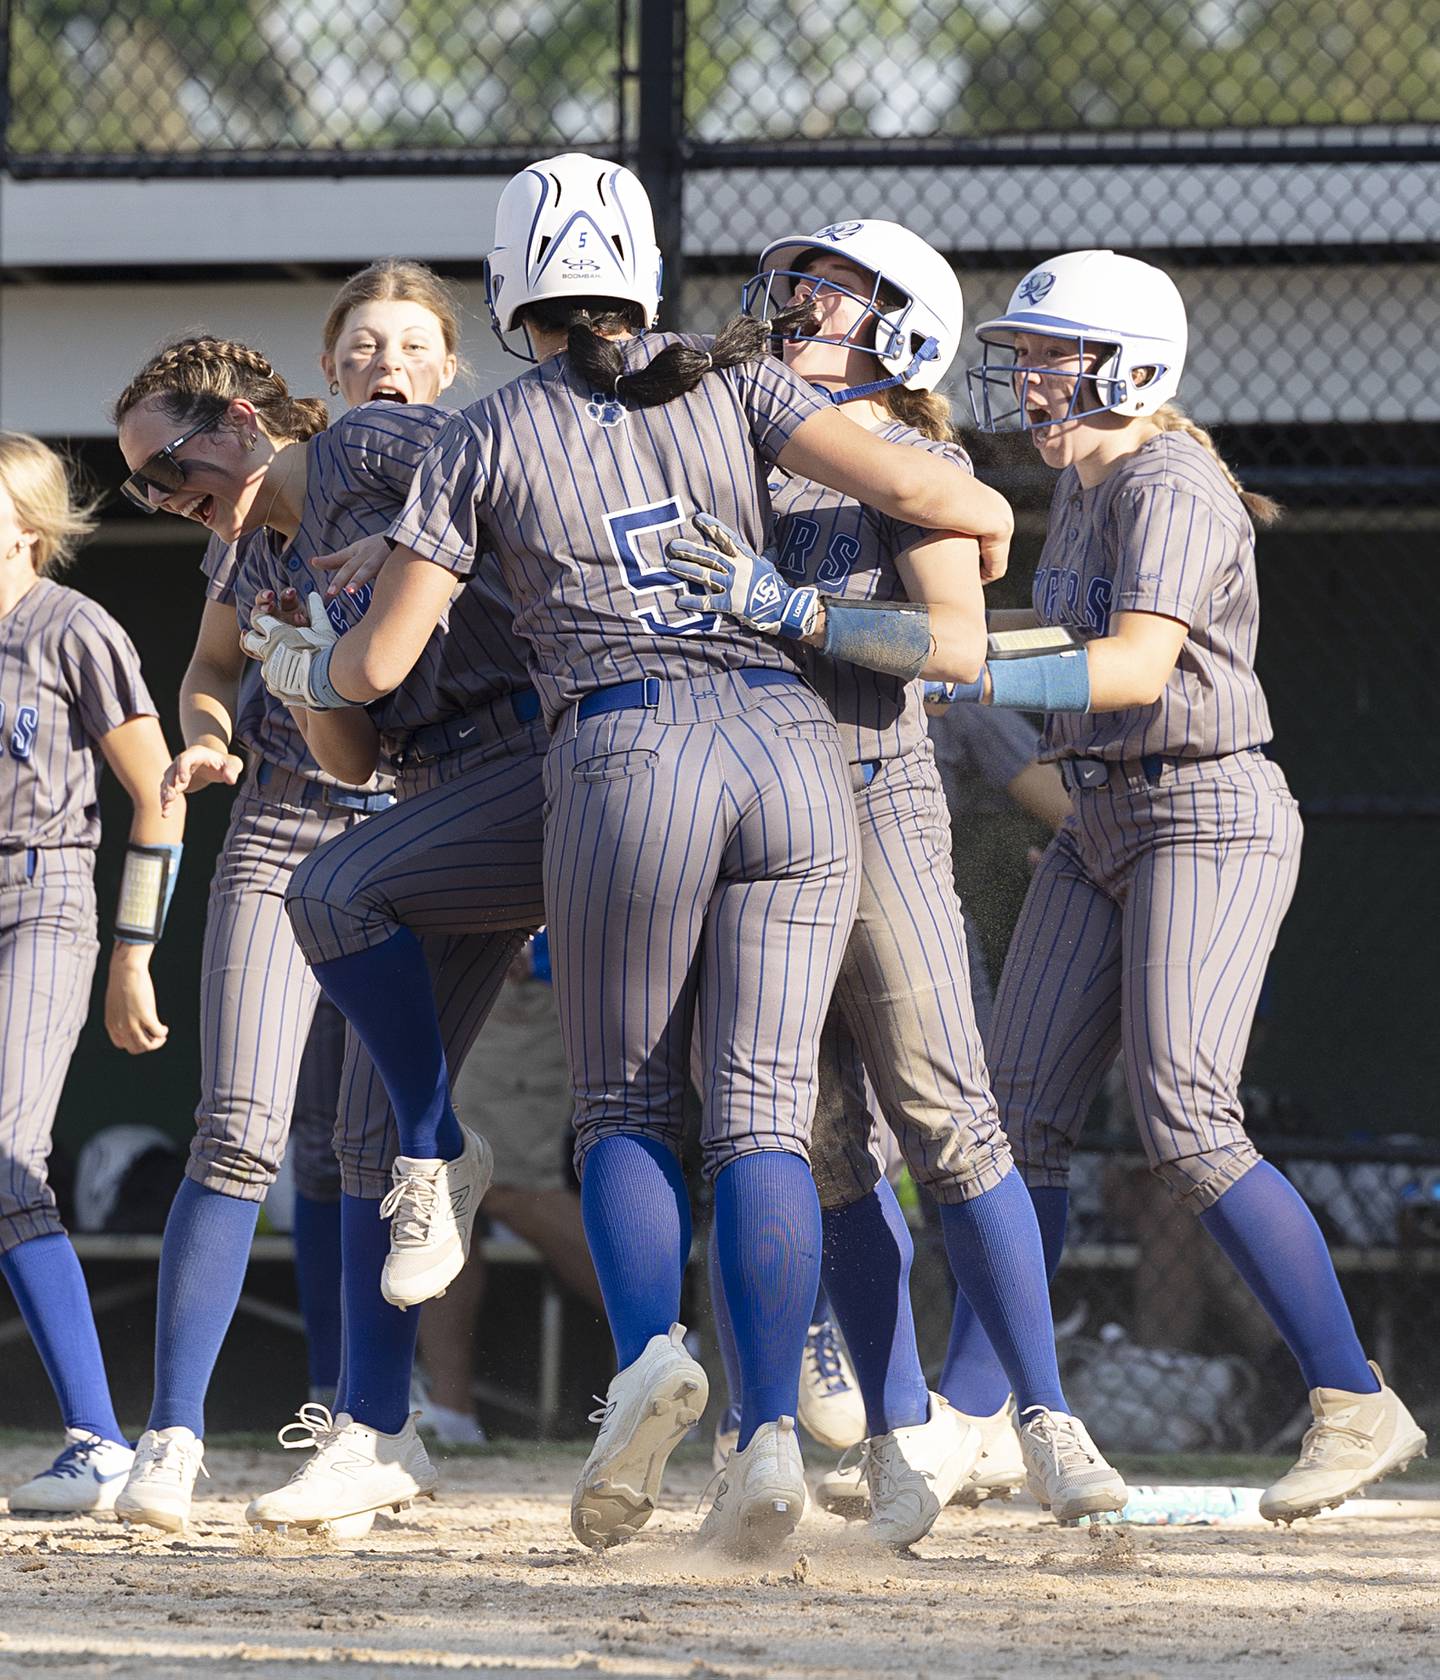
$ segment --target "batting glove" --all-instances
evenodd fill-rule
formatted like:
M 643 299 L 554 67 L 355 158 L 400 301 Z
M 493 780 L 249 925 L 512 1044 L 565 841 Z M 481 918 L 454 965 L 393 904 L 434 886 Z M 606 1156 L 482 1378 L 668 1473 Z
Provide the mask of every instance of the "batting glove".
M 819 617 L 819 596 L 813 587 L 792 588 L 781 578 L 771 553 L 757 554 L 738 533 L 709 513 L 695 513 L 693 523 L 707 541 L 706 547 L 681 538 L 672 539 L 666 546 L 671 571 L 694 587 L 679 598 L 679 605 L 688 611 L 717 611 L 765 634 L 800 640 L 816 628 Z
M 328 669 L 331 653 L 338 638 L 319 593 L 312 591 L 307 599 L 309 626 L 293 626 L 269 614 L 257 613 L 252 617 L 252 629 L 241 636 L 243 651 L 260 662 L 262 676 L 268 690 L 285 704 L 315 710 L 335 709 L 355 704 L 337 693 L 329 681 Z

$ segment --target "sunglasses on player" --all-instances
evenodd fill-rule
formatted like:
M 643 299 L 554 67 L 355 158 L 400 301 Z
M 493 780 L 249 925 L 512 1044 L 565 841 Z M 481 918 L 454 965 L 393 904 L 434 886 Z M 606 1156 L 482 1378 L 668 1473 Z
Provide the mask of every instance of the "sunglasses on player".
M 120 491 L 134 504 L 147 513 L 161 511 L 150 495 L 152 488 L 166 498 L 182 490 L 186 480 L 186 464 L 175 457 L 175 452 L 192 439 L 215 426 L 221 417 L 217 415 L 198 424 L 150 456 L 123 481 Z

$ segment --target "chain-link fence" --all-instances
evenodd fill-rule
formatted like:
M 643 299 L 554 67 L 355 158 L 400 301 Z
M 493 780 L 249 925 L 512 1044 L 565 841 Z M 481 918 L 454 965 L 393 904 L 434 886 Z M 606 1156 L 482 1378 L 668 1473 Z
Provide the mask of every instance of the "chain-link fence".
M 1440 0 L 619 0 L 549 0 L 479 7 L 428 0 L 0 0 L 0 129 L 11 174 L 509 171 L 527 157 L 573 147 L 626 156 L 650 185 L 671 276 L 668 319 L 701 329 L 731 312 L 759 251 L 771 238 L 855 216 L 901 221 L 947 253 L 963 279 L 968 323 L 999 313 L 1024 270 L 1058 250 L 1107 245 L 1160 262 L 1176 276 L 1189 310 L 1192 346 L 1181 395 L 1248 483 L 1285 501 L 1289 516 L 1258 545 L 1265 613 L 1260 665 L 1277 725 L 1276 752 L 1302 802 L 1307 828 L 1301 884 L 1273 963 L 1247 1073 L 1258 1131 L 1326 1222 L 1368 1344 L 1412 1391 L 1436 1390 L 1438 1034 L 1433 1029 L 1440 763 L 1432 581 L 1440 506 Z M 1057 1284 L 1071 1394 L 1116 1446 L 1269 1445 L 1294 1371 L 1198 1231 L 1121 1152 L 1082 1157 L 1070 1256 Z M 1025 439 L 967 438 L 980 465 L 1020 509 L 1020 537 L 1001 601 L 1024 595 L 1050 487 Z M 985 934 L 998 960 L 1024 874 L 1017 844 L 1010 883 L 966 882 L 971 897 L 997 905 Z M 1097 1116 L 1097 1137 L 1118 1152 L 1134 1134 Z M 943 388 L 960 403 L 959 366 Z

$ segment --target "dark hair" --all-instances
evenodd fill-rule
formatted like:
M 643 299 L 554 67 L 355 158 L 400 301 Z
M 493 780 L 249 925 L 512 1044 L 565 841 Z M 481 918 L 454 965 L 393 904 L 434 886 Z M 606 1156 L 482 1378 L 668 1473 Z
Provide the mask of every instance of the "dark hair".
M 809 304 L 796 305 L 767 321 L 744 315 L 735 316 L 716 333 L 707 351 L 677 342 L 669 345 L 645 366 L 628 371 L 620 348 L 606 333 L 640 333 L 646 327 L 643 312 L 638 304 L 613 298 L 595 297 L 542 300 L 527 305 L 518 314 L 529 327 L 549 333 L 568 332 L 566 351 L 571 366 L 596 391 L 621 398 L 631 408 L 658 406 L 696 388 L 705 374 L 760 360 L 769 352 L 772 337 L 783 332 L 808 312 Z
M 255 409 L 267 435 L 276 439 L 303 441 L 326 429 L 329 424 L 329 412 L 321 399 L 292 397 L 285 380 L 261 353 L 241 343 L 202 335 L 175 341 L 153 356 L 126 386 L 112 406 L 111 419 L 117 425 L 137 406 L 153 399 L 169 417 L 180 423 L 218 418 L 235 399 L 247 400 Z

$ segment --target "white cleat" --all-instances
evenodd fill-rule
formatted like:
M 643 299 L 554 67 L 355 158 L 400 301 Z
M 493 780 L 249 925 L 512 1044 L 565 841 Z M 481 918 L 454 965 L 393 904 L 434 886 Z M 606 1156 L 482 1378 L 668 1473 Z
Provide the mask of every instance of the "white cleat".
M 1031 1495 L 1063 1525 L 1077 1522 L 1082 1517 L 1122 1511 L 1129 1493 L 1122 1478 L 1101 1455 L 1079 1418 L 1035 1405 L 1021 1415 L 1019 1436 Z
M 993 1414 L 982 1416 L 959 1414 L 980 1431 L 982 1438 L 981 1455 L 971 1475 L 952 1497 L 951 1504 L 975 1507 L 990 1499 L 1008 1499 L 1026 1484 L 1027 1476 L 1012 1398 L 1008 1397 L 1005 1404 Z
M 1271 1521 L 1287 1524 L 1338 1504 L 1391 1472 L 1403 1470 L 1413 1458 L 1425 1456 L 1427 1438 L 1396 1394 L 1385 1385 L 1380 1368 L 1371 1361 L 1369 1366 L 1382 1386 L 1377 1394 L 1363 1394 L 1324 1388 L 1313 1389 L 1309 1396 L 1314 1421 L 1305 1434 L 1298 1463 L 1260 1497 L 1260 1514 Z
M 869 1486 L 867 1478 L 868 1458 L 868 1443 L 862 1443 L 857 1447 L 848 1449 L 837 1466 L 819 1479 L 815 1489 L 815 1501 L 824 1509 L 849 1521 L 867 1520 L 871 1511 Z
M 195 1481 L 204 1471 L 204 1444 L 185 1426 L 173 1426 L 158 1430 L 147 1430 L 137 1443 L 133 1467 L 114 1504 L 115 1516 L 126 1522 L 146 1524 L 168 1532 L 183 1533 L 188 1525 Z
M 653 1336 L 640 1355 L 613 1378 L 599 1410 L 590 1417 L 601 1426 L 572 1497 L 571 1526 L 575 1537 L 588 1547 L 604 1548 L 632 1538 L 655 1511 L 666 1463 L 673 1449 L 698 1420 L 708 1400 L 708 1381 L 703 1369 L 684 1348 L 684 1326 L 675 1323 L 666 1335 Z
M 867 1442 L 865 1464 L 871 1511 L 867 1537 L 891 1547 L 908 1547 L 929 1533 L 944 1506 L 970 1477 L 980 1457 L 983 1445 L 982 1433 L 940 1395 L 932 1392 L 927 1422 L 896 1429 Z
M 247 1506 L 246 1521 L 264 1528 L 324 1529 L 339 1538 L 358 1538 L 349 1521 L 387 1508 L 399 1511 L 419 1497 L 433 1497 L 438 1479 L 410 1417 L 397 1434 L 384 1434 L 344 1413 L 333 1418 L 323 1406 L 305 1405 L 277 1437 L 287 1450 L 314 1449 L 314 1454 L 281 1489 L 257 1497 Z
M 805 1513 L 806 1495 L 804 1471 L 793 1419 L 782 1416 L 777 1422 L 761 1424 L 745 1449 L 733 1452 L 719 1477 L 713 1500 L 696 1537 L 696 1544 L 743 1560 L 769 1557 L 792 1533 Z
M 836 1451 L 844 1451 L 866 1439 L 865 1409 L 854 1372 L 835 1323 L 828 1320 L 809 1326 L 803 1359 L 797 1409 L 797 1422 L 817 1442 Z
M 65 1446 L 49 1467 L 10 1493 L 8 1502 L 11 1515 L 73 1515 L 111 1512 L 136 1455 L 127 1444 L 108 1440 L 83 1429 L 67 1429 Z
M 403 1310 L 440 1295 L 463 1268 L 469 1253 L 474 1220 L 493 1175 L 493 1155 L 487 1142 L 462 1125 L 463 1149 L 456 1161 L 397 1157 L 392 1166 L 392 1187 L 380 1204 L 380 1217 L 392 1220 L 390 1250 L 382 1270 L 381 1291 L 387 1301 Z
M 738 1428 L 717 1428 L 713 1439 L 711 1460 L 712 1472 L 717 1473 L 723 1470 L 731 1454 L 737 1448 L 739 1432 Z

